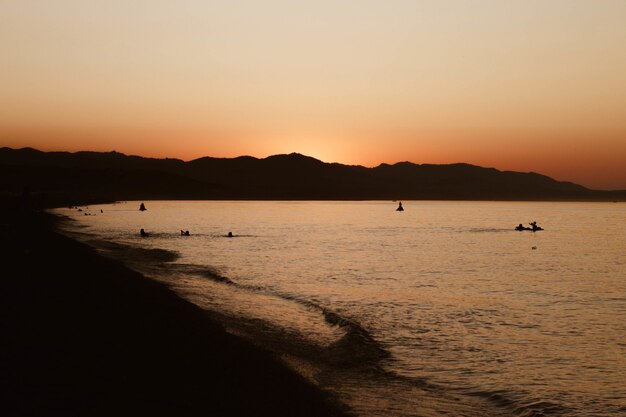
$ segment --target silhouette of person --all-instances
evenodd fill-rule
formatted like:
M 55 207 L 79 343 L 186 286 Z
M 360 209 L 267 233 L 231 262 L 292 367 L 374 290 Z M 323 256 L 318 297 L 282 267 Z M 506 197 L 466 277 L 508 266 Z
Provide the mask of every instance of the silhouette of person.
M 228 232 L 227 238 L 228 237 L 233 237 L 233 236 L 232 232 Z
M 399 202 L 399 205 L 397 209 L 395 210 L 398 211 L 404 211 L 403 207 L 401 202 Z
M 143 202 L 140 205 L 140 206 L 139 210 L 142 211 L 143 211 L 147 210 Z
M 148 235 L 143 228 L 141 229 L 140 230 L 140 236 L 143 237 L 147 237 Z
M 188 230 L 186 231 L 181 230 L 181 236 L 190 236 L 190 234 Z

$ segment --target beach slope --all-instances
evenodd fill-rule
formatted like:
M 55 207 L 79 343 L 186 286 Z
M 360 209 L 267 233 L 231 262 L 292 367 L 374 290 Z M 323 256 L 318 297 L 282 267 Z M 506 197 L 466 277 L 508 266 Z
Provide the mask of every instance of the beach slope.
M 101 257 L 90 248 L 54 232 L 51 217 L 42 213 L 4 213 L 0 233 L 0 255 L 2 270 L 0 281 L 1 328 L 0 345 L 0 414 L 4 416 L 140 415 L 163 416 L 337 416 L 344 415 L 328 396 L 285 367 L 270 355 L 227 333 L 203 311 L 180 298 L 163 286 L 150 280 L 114 261 Z

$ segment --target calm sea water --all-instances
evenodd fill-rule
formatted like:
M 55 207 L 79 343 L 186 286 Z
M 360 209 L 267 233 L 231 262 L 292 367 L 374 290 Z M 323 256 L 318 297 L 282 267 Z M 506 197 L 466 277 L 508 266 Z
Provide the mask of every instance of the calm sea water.
M 156 279 L 164 281 L 185 298 L 214 313 L 229 330 L 273 351 L 299 372 L 349 405 L 360 416 L 464 415 L 469 416 L 519 415 L 616 416 L 626 414 L 626 204 L 614 203 L 412 202 L 404 202 L 405 212 L 396 212 L 394 202 L 229 202 L 147 201 L 145 213 L 138 210 L 140 201 L 55 211 L 76 220 L 67 224 L 67 232 Z M 535 220 L 546 229 L 538 233 L 513 231 L 514 226 Z M 140 227 L 150 234 L 146 239 L 139 236 Z M 180 230 L 190 230 L 190 236 L 181 236 Z

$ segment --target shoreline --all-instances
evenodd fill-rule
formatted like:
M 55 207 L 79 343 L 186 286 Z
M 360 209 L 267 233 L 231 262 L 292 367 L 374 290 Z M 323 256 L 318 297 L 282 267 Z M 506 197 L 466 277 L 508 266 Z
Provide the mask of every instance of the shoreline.
M 343 404 L 343 408 L 352 415 L 374 416 L 387 415 L 411 415 L 427 417 L 438 417 L 445 415 L 501 416 L 514 414 L 509 407 L 491 400 L 488 393 L 473 395 L 419 378 L 404 377 L 384 369 L 379 362 L 389 356 L 389 352 L 377 343 L 358 323 L 313 303 L 283 296 L 279 293 L 264 293 L 308 309 L 312 309 L 332 327 L 338 327 L 345 333 L 329 345 L 319 346 L 307 342 L 294 333 L 284 333 L 280 326 L 273 327 L 271 318 L 259 316 L 250 311 L 243 315 L 237 308 L 237 314 L 229 315 L 228 305 L 238 305 L 240 301 L 229 296 L 228 291 L 249 291 L 262 297 L 257 288 L 234 282 L 202 264 L 182 263 L 183 269 L 178 269 L 176 261 L 182 256 L 175 248 L 158 245 L 144 245 L 141 239 L 130 241 L 110 239 L 95 233 L 84 233 L 81 212 L 76 219 L 57 210 L 53 215 L 60 220 L 58 230 L 65 236 L 85 244 L 106 258 L 114 260 L 141 274 L 148 279 L 162 284 L 171 291 L 199 308 L 230 333 L 271 354 L 290 369 Z M 218 286 L 225 285 L 225 292 L 219 289 L 202 287 L 226 305 L 205 303 L 202 296 L 196 299 L 179 281 L 188 282 L 196 279 L 203 283 L 211 282 Z M 168 234 L 160 230 L 154 236 L 163 236 Z M 404 394 L 396 396 L 395 390 Z
M 291 370 L 268 352 L 228 333 L 203 310 L 177 296 L 174 292 L 113 260 L 100 256 L 92 248 L 55 232 L 53 215 L 42 213 L 6 211 L 0 232 L 0 252 L 4 271 L 1 292 L 3 340 L 1 350 L 2 415 L 12 416 L 144 414 L 161 415 L 279 416 L 343 416 L 351 414 L 344 406 Z

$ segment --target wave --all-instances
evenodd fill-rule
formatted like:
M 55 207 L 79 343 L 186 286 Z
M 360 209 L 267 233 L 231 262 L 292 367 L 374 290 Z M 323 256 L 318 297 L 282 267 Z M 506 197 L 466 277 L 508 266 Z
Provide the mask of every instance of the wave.
M 339 327 L 344 331 L 344 335 L 326 348 L 323 353 L 324 355 L 323 360 L 329 364 L 335 366 L 348 367 L 374 365 L 382 359 L 389 357 L 390 353 L 381 346 L 369 332 L 356 321 L 352 320 L 314 302 L 291 295 L 283 294 L 279 294 L 280 297 L 297 303 L 319 312 L 323 315 L 325 322 L 332 326 Z
M 327 365 L 347 367 L 368 364 L 372 365 L 382 359 L 390 356 L 389 352 L 384 349 L 373 337 L 370 333 L 357 322 L 341 315 L 312 301 L 294 295 L 267 289 L 263 287 L 237 283 L 229 278 L 222 275 L 210 267 L 188 264 L 175 264 L 176 269 L 184 274 L 190 274 L 221 283 L 234 286 L 243 290 L 255 293 L 260 293 L 298 304 L 310 310 L 320 313 L 328 325 L 339 328 L 343 331 L 343 336 L 325 348 L 316 359 L 324 361 Z
M 180 258 L 179 252 L 157 248 L 146 248 L 138 246 L 130 245 L 103 239 L 95 239 L 91 238 L 85 242 L 98 250 L 108 252 L 114 257 L 124 262 L 128 262 L 133 264 L 160 263 L 172 262 Z
M 192 264 L 182 264 L 180 263 L 173 266 L 179 272 L 183 274 L 188 274 L 197 276 L 217 282 L 223 283 L 231 285 L 236 285 L 234 281 L 229 278 L 222 275 L 213 269 L 209 267 Z
M 486 391 L 480 390 L 476 391 L 465 392 L 468 395 L 483 398 L 511 412 L 511 414 L 520 417 L 532 417 L 555 416 L 569 414 L 573 411 L 567 408 L 562 405 L 557 403 L 539 399 L 518 400 L 513 398 L 514 396 L 525 397 L 525 395 L 517 395 L 504 391 Z
M 510 227 L 512 228 L 473 228 L 469 229 L 470 234 L 471 233 L 497 233 L 504 232 L 515 231 L 514 227 Z

